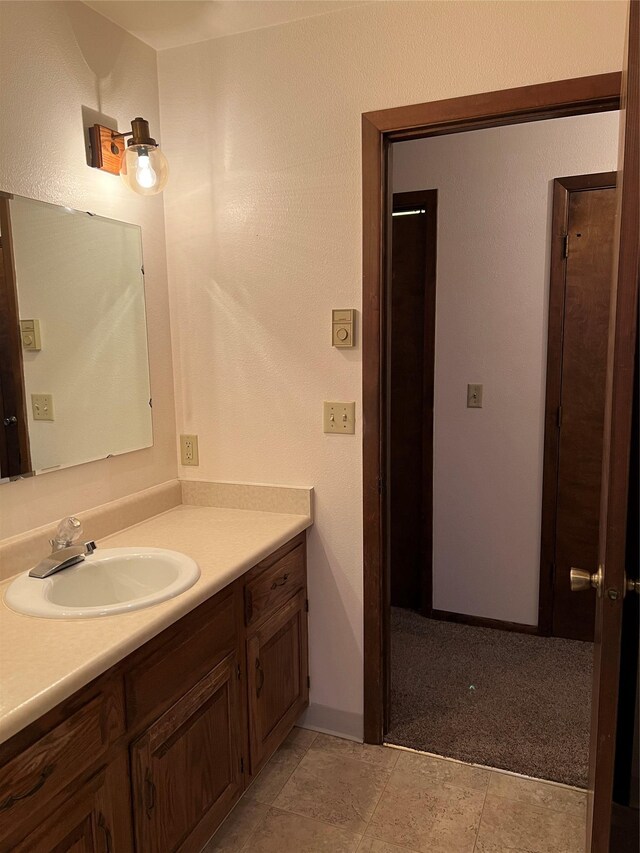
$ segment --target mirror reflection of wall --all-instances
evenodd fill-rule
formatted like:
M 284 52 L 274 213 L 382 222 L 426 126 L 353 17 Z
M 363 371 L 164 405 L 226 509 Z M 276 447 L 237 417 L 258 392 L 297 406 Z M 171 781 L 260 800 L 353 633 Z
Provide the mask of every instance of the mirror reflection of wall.
M 17 296 L 17 321 L 19 325 L 18 353 L 2 353 L 3 358 L 22 359 L 22 374 L 14 368 L 12 375 L 21 379 L 28 433 L 30 464 L 21 474 L 48 471 L 146 447 L 153 444 L 141 239 L 140 227 L 13 195 L 8 201 L 11 260 L 14 282 L 5 280 L 4 288 L 14 286 Z M 5 313 L 11 301 L 5 298 L 1 303 Z M 5 476 L 15 474 L 15 469 L 1 472 Z M 3 393 L 5 418 L 9 415 Z M 5 252 L 10 241 L 4 235 Z

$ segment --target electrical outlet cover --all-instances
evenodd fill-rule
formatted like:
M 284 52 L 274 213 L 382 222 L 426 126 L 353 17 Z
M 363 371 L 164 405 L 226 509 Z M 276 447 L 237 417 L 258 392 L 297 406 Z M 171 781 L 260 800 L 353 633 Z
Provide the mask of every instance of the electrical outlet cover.
M 181 435 L 180 438 L 181 464 L 185 466 L 199 466 L 198 440 L 198 435 Z

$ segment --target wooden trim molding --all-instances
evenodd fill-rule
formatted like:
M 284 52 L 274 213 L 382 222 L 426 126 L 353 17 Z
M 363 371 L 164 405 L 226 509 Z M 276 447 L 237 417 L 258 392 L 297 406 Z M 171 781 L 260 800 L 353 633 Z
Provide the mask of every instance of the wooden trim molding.
M 381 133 L 391 137 L 393 141 L 468 130 L 472 127 L 487 127 L 617 109 L 620 103 L 621 71 L 605 74 L 576 78 L 465 96 L 365 113 L 364 117 Z
M 389 151 L 391 142 L 489 127 L 616 109 L 620 106 L 621 72 L 559 81 L 365 113 L 362 117 L 363 207 L 363 405 L 363 533 L 364 585 L 364 736 L 367 743 L 382 743 L 387 686 L 389 584 L 386 557 L 386 405 L 384 392 L 386 369 L 386 318 L 389 209 L 391 205 L 389 173 Z
M 596 614 L 596 633 L 594 647 L 594 688 L 592 700 L 589 788 L 587 827 L 589 834 L 587 848 L 591 853 L 607 853 L 611 850 L 610 837 L 615 751 L 612 747 L 617 726 L 623 601 L 626 583 L 626 534 L 628 503 L 629 471 L 636 349 L 638 337 L 638 297 L 640 271 L 640 0 L 630 0 L 627 27 L 627 47 L 621 99 L 621 126 L 618 185 L 619 189 L 618 242 L 610 316 L 607 407 L 605 416 L 602 501 L 600 515 L 600 547 L 599 562 L 604 568 L 604 593 L 598 600 Z
M 536 625 L 530 625 L 508 621 L 499 620 L 490 618 L 439 610 L 432 610 L 432 619 L 471 626 L 521 633 L 532 635 L 538 635 L 538 629 Z
M 4 193 L 0 198 L 0 262 L 3 266 L 0 270 L 0 400 L 2 417 L 12 416 L 18 419 L 14 426 L 5 427 L 0 422 L 0 428 L 5 434 L 2 447 L 6 470 L 0 471 L 0 476 L 17 477 L 31 474 L 31 462 L 23 363 L 23 356 L 19 322 L 19 312 L 14 251 L 9 204 L 12 196 Z

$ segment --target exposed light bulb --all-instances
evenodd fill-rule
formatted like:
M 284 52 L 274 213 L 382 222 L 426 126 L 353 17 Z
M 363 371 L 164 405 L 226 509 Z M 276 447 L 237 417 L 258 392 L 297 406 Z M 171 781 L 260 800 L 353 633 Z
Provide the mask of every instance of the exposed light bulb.
M 155 186 L 157 180 L 157 176 L 151 164 L 147 149 L 141 149 L 138 154 L 138 159 L 136 171 L 136 182 L 145 189 L 150 189 Z
M 160 193 L 165 187 L 168 177 L 168 165 L 165 157 L 153 140 L 149 138 L 141 142 L 129 143 L 122 157 L 120 168 L 120 175 L 127 186 L 136 193 L 140 195 L 154 195 Z M 135 120 L 134 124 L 141 120 Z

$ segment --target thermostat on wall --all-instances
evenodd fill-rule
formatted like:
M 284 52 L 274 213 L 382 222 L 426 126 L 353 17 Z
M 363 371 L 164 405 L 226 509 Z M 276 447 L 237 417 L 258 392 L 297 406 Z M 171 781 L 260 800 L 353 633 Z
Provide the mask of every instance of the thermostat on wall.
M 38 319 L 20 320 L 20 326 L 22 345 L 23 349 L 34 351 L 41 351 L 40 324 Z
M 336 347 L 354 347 L 354 333 L 355 309 L 334 309 L 332 312 L 332 345 Z

